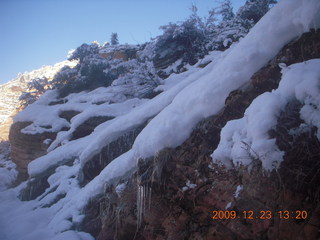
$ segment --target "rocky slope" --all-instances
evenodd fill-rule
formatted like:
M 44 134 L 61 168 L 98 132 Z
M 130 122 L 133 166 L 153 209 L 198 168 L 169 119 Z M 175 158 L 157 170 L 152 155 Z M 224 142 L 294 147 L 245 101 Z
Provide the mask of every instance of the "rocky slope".
M 153 42 L 140 46 L 103 46 L 82 44 L 70 58 L 80 59 L 76 67 L 63 69 L 54 80 L 56 89 L 47 92 L 17 115 L 11 128 L 10 139 L 12 146 L 11 156 L 19 168 L 21 185 L 0 193 L 0 215 L 9 221 L 20 223 L 13 226 L 0 219 L 0 238 L 9 239 L 113 239 L 318 239 L 320 226 L 319 172 L 320 144 L 319 100 L 320 32 L 309 29 L 319 24 L 320 3 L 316 0 L 283 0 L 256 25 L 247 36 L 224 51 L 212 51 L 203 59 L 191 58 L 179 48 L 177 52 L 181 60 L 173 54 L 174 48 L 180 41 L 167 36 L 161 38 L 160 56 L 155 53 L 157 43 Z M 30 226 L 30 218 L 34 227 L 33 231 L 17 226 Z M 161 52 L 167 42 L 171 51 Z M 188 64 L 190 59 L 197 62 L 193 65 Z
M 12 119 L 17 113 L 20 109 L 20 101 L 19 99 L 23 92 L 28 91 L 28 85 L 33 79 L 42 78 L 47 78 L 49 82 L 54 76 L 62 67 L 67 66 L 75 66 L 76 62 L 64 61 L 65 62 L 58 63 L 53 66 L 45 66 L 37 70 L 32 71 L 28 73 L 21 74 L 16 78 L 12 80 L 7 83 L 0 85 L 0 90 L 1 94 L 0 99 L 0 140 L 8 140 L 10 126 L 13 121 Z
M 154 158 L 148 161 L 141 160 L 133 177 L 125 183 L 126 187 L 120 194 L 115 186 L 108 187 L 102 197 L 91 202 L 86 209 L 86 218 L 82 226 L 85 232 L 89 232 L 98 239 L 132 239 L 133 234 L 138 239 L 318 239 L 320 226 L 320 204 L 318 182 L 320 181 L 319 166 L 320 153 L 319 140 L 302 133 L 295 140 L 290 137 L 289 132 L 301 122 L 295 103 L 290 104 L 281 115 L 277 127 L 277 131 L 273 132 L 279 145 L 286 153 L 279 170 L 267 174 L 257 159 L 250 171 L 245 167 L 229 170 L 222 166 L 213 163 L 209 156 L 218 145 L 221 129 L 229 120 L 241 118 L 253 99 L 259 95 L 277 88 L 281 77 L 279 64 L 284 62 L 288 65 L 320 57 L 320 31 L 305 34 L 282 49 L 280 53 L 264 67 L 253 75 L 250 82 L 244 90 L 238 90 L 230 94 L 226 101 L 226 105 L 219 115 L 211 117 L 199 123 L 189 138 L 180 146 L 174 149 L 165 149 Z M 216 215 L 213 211 L 227 211 L 236 211 L 238 216 L 245 211 L 254 213 L 254 217 L 261 217 L 262 211 L 270 211 L 274 217 L 268 219 L 246 219 L 242 216 L 235 219 L 211 219 Z M 137 229 L 137 205 L 140 200 L 143 207 L 139 226 Z M 297 213 L 304 210 L 308 212 L 308 219 L 297 218 Z M 279 211 L 290 211 L 290 219 L 280 218 Z M 142 191 L 143 199 L 139 199 L 139 191 Z M 309 163 L 304 167 L 304 161 Z

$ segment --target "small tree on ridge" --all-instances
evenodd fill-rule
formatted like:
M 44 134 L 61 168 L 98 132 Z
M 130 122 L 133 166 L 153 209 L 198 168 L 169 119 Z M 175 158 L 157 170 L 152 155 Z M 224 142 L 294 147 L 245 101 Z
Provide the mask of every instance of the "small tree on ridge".
M 111 36 L 111 41 L 110 39 L 111 45 L 118 45 L 119 43 L 118 38 L 118 34 L 116 33 L 112 33 Z

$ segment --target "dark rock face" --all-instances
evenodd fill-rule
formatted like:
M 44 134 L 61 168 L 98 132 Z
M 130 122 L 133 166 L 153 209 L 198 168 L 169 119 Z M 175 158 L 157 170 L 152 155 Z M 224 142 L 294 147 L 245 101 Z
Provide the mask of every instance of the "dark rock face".
M 153 65 L 154 63 L 155 68 L 160 69 L 164 69 L 166 68 L 183 56 L 184 52 L 183 49 L 180 49 L 178 44 L 175 42 L 173 42 L 168 45 L 165 45 L 165 48 L 161 50 L 160 48 L 159 51 L 162 54 L 156 54 L 156 55 L 153 60 Z
M 264 172 L 259 161 L 255 160 L 251 171 L 243 167 L 229 170 L 212 162 L 210 155 L 219 143 L 221 129 L 230 120 L 240 118 L 255 97 L 278 86 L 281 74 L 278 64 L 283 62 L 287 65 L 320 57 L 320 31 L 305 34 L 298 40 L 287 45 L 275 58 L 252 77 L 250 84 L 237 91 L 232 92 L 226 101 L 226 105 L 219 115 L 210 117 L 199 123 L 189 138 L 180 146 L 174 149 L 165 149 L 152 159 L 138 161 L 138 171 L 129 179 L 123 192 L 117 194 L 115 186 L 108 186 L 105 195 L 91 202 L 85 210 L 86 217 L 81 228 L 85 231 L 89 232 L 99 240 L 106 239 L 219 239 L 319 239 L 320 219 L 320 192 L 318 184 L 320 180 L 320 143 L 314 135 L 315 128 L 306 133 L 300 134 L 294 137 L 288 135 L 289 131 L 300 124 L 299 110 L 301 106 L 297 103 L 290 103 L 280 117 L 276 131 L 270 132 L 270 136 L 276 137 L 279 148 L 286 152 L 279 170 L 268 173 Z M 224 212 L 227 208 L 236 212 L 238 217 L 234 219 L 219 218 L 213 219 L 215 210 Z M 279 211 L 289 211 L 290 217 L 281 217 Z M 307 211 L 307 218 L 298 217 L 299 211 Z M 248 214 L 252 214 L 252 220 Z M 269 212 L 272 216 L 268 217 Z
M 45 189 L 49 187 L 49 184 L 47 180 L 49 175 L 50 174 L 46 174 L 43 176 L 39 177 L 36 179 L 32 179 L 27 183 L 27 187 L 22 190 L 19 197 L 23 201 L 27 201 L 36 199 L 39 196 L 43 193 L 44 193 Z
M 98 117 L 91 117 L 91 118 L 87 120 L 82 124 L 73 132 L 73 136 L 71 140 L 79 139 L 80 138 L 87 136 L 93 132 L 95 128 L 96 127 L 102 123 L 112 119 L 115 117 L 104 116 L 100 116 Z
M 64 118 L 65 119 L 69 122 L 70 122 L 72 118 L 80 113 L 81 112 L 75 111 L 66 111 L 62 112 L 59 116 L 60 118 Z
M 128 131 L 122 135 L 102 149 L 102 151 L 85 164 L 83 168 L 84 178 L 84 184 L 91 180 L 99 174 L 104 168 L 106 166 L 114 159 L 124 153 L 131 149 L 135 139 L 142 130 L 146 124 L 143 124 L 132 129 Z

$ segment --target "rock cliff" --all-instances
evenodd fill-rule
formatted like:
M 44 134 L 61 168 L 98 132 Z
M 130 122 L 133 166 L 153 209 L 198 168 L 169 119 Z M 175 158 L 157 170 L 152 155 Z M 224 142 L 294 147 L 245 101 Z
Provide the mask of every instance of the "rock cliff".
M 286 153 L 279 171 L 265 172 L 258 160 L 249 171 L 246 167 L 229 170 L 222 166 L 213 163 L 209 156 L 218 145 L 221 128 L 230 120 L 240 118 L 253 99 L 262 93 L 277 88 L 281 76 L 278 64 L 284 62 L 290 64 L 320 57 L 320 31 L 304 34 L 300 38 L 284 47 L 278 55 L 252 77 L 251 81 L 244 89 L 231 93 L 226 101 L 226 105 L 219 115 L 207 119 L 198 124 L 189 139 L 176 149 L 165 149 L 152 159 L 138 163 L 138 169 L 130 180 L 124 183 L 126 187 L 121 193 L 112 185 L 107 188 L 103 196 L 91 202 L 85 210 L 86 218 L 81 228 L 99 239 L 133 239 L 164 239 L 318 239 L 320 226 L 319 189 L 317 184 L 320 180 L 318 159 L 320 159 L 319 140 L 315 137 L 310 138 L 306 133 L 293 140 L 288 133 L 301 122 L 296 105 L 289 105 L 280 117 L 275 135 L 279 145 Z M 235 219 L 225 218 L 213 211 L 228 211 L 234 211 L 238 214 L 254 214 L 254 219 L 240 217 Z M 296 216 L 301 211 L 308 211 L 307 220 Z M 289 211 L 291 215 L 288 219 L 279 217 L 285 211 Z M 272 218 L 259 218 L 267 211 L 272 214 Z M 143 210 L 139 210 L 139 204 L 142 205 Z M 309 162 L 303 167 L 303 161 Z

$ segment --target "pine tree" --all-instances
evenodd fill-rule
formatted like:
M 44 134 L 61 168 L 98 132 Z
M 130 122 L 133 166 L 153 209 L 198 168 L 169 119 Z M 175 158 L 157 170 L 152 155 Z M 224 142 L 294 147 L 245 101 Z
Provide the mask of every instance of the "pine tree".
M 118 45 L 119 43 L 118 38 L 118 34 L 116 33 L 112 33 L 111 36 L 111 42 L 110 40 L 111 44 L 112 45 Z
M 233 19 L 235 15 L 234 16 L 232 4 L 230 0 L 225 0 L 220 6 L 218 11 L 218 15 L 219 13 L 222 17 L 223 22 L 224 21 L 228 21 Z

